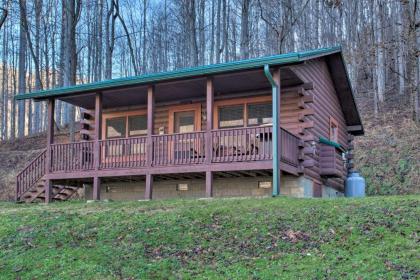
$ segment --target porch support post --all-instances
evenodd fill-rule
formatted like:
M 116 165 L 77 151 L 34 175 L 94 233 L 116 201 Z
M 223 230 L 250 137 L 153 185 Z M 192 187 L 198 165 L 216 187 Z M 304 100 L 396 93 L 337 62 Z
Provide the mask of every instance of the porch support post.
M 152 136 L 154 132 L 154 119 L 155 101 L 154 86 L 150 86 L 148 87 L 147 98 L 147 153 L 146 151 L 147 159 L 147 165 L 149 168 L 152 166 L 153 158 L 153 147 Z
M 48 100 L 48 106 L 47 110 L 48 115 L 47 134 L 47 141 L 46 162 L 46 169 L 45 173 L 48 174 L 51 172 L 51 160 L 52 156 L 51 145 L 53 144 L 54 140 L 54 120 L 55 100 L 52 98 Z M 48 203 L 52 201 L 52 184 L 51 180 L 47 179 L 45 182 L 45 203 Z
M 102 94 L 100 93 L 96 93 L 95 100 L 95 119 L 94 148 L 94 162 L 95 170 L 99 170 L 100 160 L 100 148 L 99 141 L 101 140 L 102 124 Z
M 145 199 L 150 200 L 152 199 L 153 187 L 153 176 L 150 172 L 152 167 L 153 161 L 153 140 L 152 136 L 154 132 L 154 121 L 155 99 L 155 89 L 153 85 L 148 86 L 147 99 L 147 143 L 146 162 L 149 172 L 146 174 Z
M 212 134 L 213 124 L 213 118 L 214 96 L 214 91 L 213 78 L 208 76 L 206 86 L 206 123 L 205 146 L 205 161 L 208 166 L 212 164 L 213 146 Z M 206 171 L 206 197 L 213 197 L 213 173 L 210 171 Z
M 147 173 L 146 176 L 145 198 L 146 200 L 150 200 L 152 199 L 153 187 L 153 175 L 149 173 Z
M 98 171 L 100 166 L 100 142 L 102 134 L 102 95 L 99 91 L 95 96 L 95 119 L 94 150 L 94 166 L 96 171 Z M 100 200 L 101 184 L 100 179 L 97 175 L 93 179 L 93 200 Z
M 273 186 L 272 195 L 277 197 L 280 193 L 281 172 L 280 168 L 281 152 L 281 145 L 280 140 L 281 140 L 280 117 L 280 69 L 278 66 L 274 71 L 272 76 L 270 70 L 269 65 L 264 65 L 264 72 L 272 87 L 272 109 L 273 129 L 272 133 L 273 151 Z
M 206 171 L 206 197 L 213 197 L 213 172 L 211 171 Z
M 97 176 L 96 175 L 93 179 L 93 200 L 100 200 L 101 186 L 101 178 Z

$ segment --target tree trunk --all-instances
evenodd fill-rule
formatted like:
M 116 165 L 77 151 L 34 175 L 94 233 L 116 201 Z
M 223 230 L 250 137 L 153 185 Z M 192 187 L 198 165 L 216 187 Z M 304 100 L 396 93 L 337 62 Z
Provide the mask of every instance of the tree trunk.
M 146 59 L 147 51 L 147 33 L 146 35 L 147 27 L 147 0 L 144 0 L 143 3 L 143 36 L 142 55 L 142 72 L 145 73 L 146 73 L 147 69 L 147 57 Z
M 105 52 L 106 50 L 105 59 L 105 79 L 112 79 L 112 58 L 114 49 L 115 39 L 115 21 L 117 16 L 115 14 L 115 7 L 114 0 L 111 0 L 109 9 L 107 13 L 106 30 L 106 43 Z
M 22 18 L 26 16 L 23 13 L 22 9 L 20 9 L 20 16 L 21 18 L 19 36 L 19 51 L 18 86 L 18 90 L 19 94 L 24 94 L 26 90 L 26 59 L 27 41 L 26 37 L 24 24 Z M 25 109 L 26 105 L 24 100 L 20 100 L 18 103 L 18 137 L 20 138 L 25 135 Z M 20 0 L 20 6 L 26 5 L 26 0 Z M 14 136 L 15 131 L 12 131 L 11 135 Z M 14 129 L 14 123 L 13 126 Z
M 133 48 L 130 34 L 125 22 L 121 16 L 119 10 L 119 6 L 117 1 L 115 4 L 116 15 L 119 19 L 125 33 L 125 37 L 126 36 L 130 54 L 131 61 L 134 72 L 136 76 L 139 75 L 139 71 Z
M 376 13 L 377 22 L 376 26 L 377 34 L 376 32 L 377 38 L 377 90 L 378 100 L 380 103 L 384 102 L 385 96 L 385 57 L 384 38 L 384 34 L 383 30 L 384 26 L 383 21 L 384 14 L 383 3 L 380 1 L 376 0 L 375 6 L 377 10 Z
M 241 59 L 245 59 L 249 58 L 249 39 L 250 41 L 249 34 L 249 18 L 250 0 L 244 0 L 242 1 L 241 22 L 241 41 L 240 45 L 241 55 Z
M 63 38 L 64 47 L 63 54 L 64 57 L 63 62 L 64 62 L 63 69 L 63 86 L 70 86 L 76 84 L 76 68 L 77 62 L 76 39 L 76 27 L 81 7 L 81 0 L 63 0 L 63 17 L 64 15 L 63 24 L 64 35 Z M 69 123 L 69 129 L 70 141 L 73 142 L 75 141 L 75 110 L 74 105 L 66 104 L 67 110 L 67 119 Z
M 199 17 L 198 15 L 199 21 L 199 46 L 200 44 L 199 51 L 199 64 L 201 65 L 205 64 L 205 43 L 206 45 L 205 38 L 205 0 L 200 0 L 199 5 Z
M 216 45 L 215 49 L 216 63 L 220 63 L 220 53 L 221 35 L 221 1 L 223 0 L 217 0 L 217 8 L 216 27 Z

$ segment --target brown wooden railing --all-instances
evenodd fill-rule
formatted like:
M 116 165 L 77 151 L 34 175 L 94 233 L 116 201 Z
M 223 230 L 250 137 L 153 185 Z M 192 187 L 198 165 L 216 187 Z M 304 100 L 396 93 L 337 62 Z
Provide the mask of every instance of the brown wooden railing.
M 212 163 L 251 161 L 272 160 L 272 126 L 267 126 L 255 127 L 212 130 L 211 134 L 212 146 Z M 200 164 L 205 162 L 205 140 L 206 134 L 203 130 L 199 132 L 158 135 L 152 135 L 152 166 Z M 99 145 L 100 160 L 98 169 L 138 168 L 147 166 L 147 136 L 138 137 L 100 140 Z M 51 172 L 69 172 L 95 169 L 94 162 L 94 141 L 63 144 L 52 144 Z M 290 165 L 298 167 L 298 137 L 281 128 L 280 140 L 281 144 L 281 160 Z
M 299 138 L 287 131 L 283 129 L 281 129 L 280 135 L 281 151 L 281 161 L 282 161 L 291 165 L 297 167 L 299 163 L 298 158 L 299 147 L 298 146 L 299 142 Z
M 95 141 L 78 142 L 63 144 L 51 144 L 51 164 L 48 168 L 45 151 L 32 161 L 17 177 L 17 195 L 20 195 L 38 181 L 46 172 L 46 167 L 53 173 L 85 171 L 99 169 L 139 168 L 148 166 L 148 151 L 147 136 L 139 137 L 103 140 L 99 141 L 99 166 L 95 166 Z M 272 126 L 254 127 L 213 130 L 211 134 L 212 147 L 211 162 L 217 163 L 249 161 L 263 161 L 272 159 Z M 152 136 L 150 164 L 156 166 L 189 165 L 204 163 L 206 158 L 205 152 L 206 132 L 200 132 L 157 135 Z M 298 148 L 299 138 L 281 128 L 281 161 L 298 168 Z
M 94 170 L 94 141 L 84 141 L 82 142 L 76 142 L 64 144 L 51 144 L 51 166 L 50 168 L 51 172 L 68 172 L 88 170 Z
M 205 151 L 204 147 L 205 143 L 205 132 L 201 132 L 158 135 L 152 136 L 153 150 L 153 165 L 158 166 L 171 165 L 194 164 L 203 163 L 205 158 Z
M 146 143 L 147 137 L 142 137 L 114 139 L 103 140 L 99 141 L 100 153 L 100 159 L 99 168 L 102 169 L 127 168 L 135 168 L 142 167 L 146 166 Z
M 45 150 L 40 154 L 25 167 L 17 176 L 16 197 L 17 199 L 24 193 L 28 190 L 44 176 L 46 171 L 46 150 Z
M 268 160 L 272 158 L 272 129 L 271 125 L 266 127 L 259 127 L 237 128 L 216 130 L 212 131 L 213 147 L 213 155 L 212 162 L 228 162 L 245 161 Z

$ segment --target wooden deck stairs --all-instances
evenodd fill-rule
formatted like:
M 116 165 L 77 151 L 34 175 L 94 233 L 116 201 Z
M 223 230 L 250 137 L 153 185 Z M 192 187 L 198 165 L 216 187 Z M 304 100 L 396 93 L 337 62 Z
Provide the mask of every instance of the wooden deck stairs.
M 19 197 L 19 202 L 31 203 L 34 202 L 45 202 L 45 181 L 46 180 L 42 179 L 38 182 L 31 188 Z M 53 201 L 65 201 L 69 199 L 77 192 L 79 188 L 75 186 L 71 186 L 53 185 L 52 188 L 52 197 Z
M 17 175 L 17 184 L 16 201 L 28 203 L 37 202 L 45 202 L 45 172 L 46 164 L 45 160 L 46 156 L 46 151 L 44 151 L 27 165 L 25 169 Z M 81 185 L 73 181 L 63 185 L 61 184 L 52 186 L 52 201 L 66 201 L 76 194 Z

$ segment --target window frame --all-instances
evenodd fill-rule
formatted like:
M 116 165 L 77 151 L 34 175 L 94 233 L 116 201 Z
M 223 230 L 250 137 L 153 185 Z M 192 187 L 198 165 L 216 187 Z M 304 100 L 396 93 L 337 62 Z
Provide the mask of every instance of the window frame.
M 128 115 L 126 116 L 127 120 L 126 121 L 126 125 L 127 129 L 126 134 L 127 135 L 126 138 L 131 138 L 147 136 L 147 115 L 143 114 L 137 114 L 133 115 Z M 146 133 L 144 134 L 130 135 L 130 123 L 129 119 L 135 117 L 145 117 L 146 121 Z
M 229 105 L 225 105 L 219 106 L 217 112 L 218 116 L 217 118 L 218 120 L 217 127 L 221 129 L 228 129 L 237 128 L 246 127 L 246 122 L 245 122 L 247 118 L 244 116 L 247 115 L 245 111 L 244 104 L 231 104 Z M 242 107 L 242 120 L 243 124 L 241 125 L 224 127 L 220 127 L 220 121 L 221 123 L 220 116 L 220 110 L 224 108 L 228 108 L 229 107 Z
M 102 126 L 101 139 L 122 139 L 127 138 L 144 137 L 148 134 L 136 136 L 129 136 L 129 131 L 128 133 L 129 126 L 128 121 L 128 117 L 133 116 L 146 116 L 146 121 L 147 119 L 147 111 L 143 109 L 138 110 L 128 111 L 123 111 L 104 113 L 102 117 Z M 122 137 L 117 137 L 107 138 L 107 120 L 111 119 L 115 119 L 116 118 L 125 118 L 125 135 Z
M 260 95 L 262 96 L 236 98 L 232 99 L 220 100 L 214 102 L 213 115 L 213 123 L 214 129 L 232 129 L 230 128 L 219 128 L 219 108 L 228 106 L 233 105 L 243 105 L 244 107 L 243 113 L 244 125 L 241 127 L 258 127 L 256 126 L 248 126 L 248 105 L 253 104 L 272 103 L 272 95 Z M 262 125 L 257 125 L 260 126 Z
M 329 119 L 329 140 L 334 142 L 338 143 L 339 133 L 339 126 L 338 122 L 334 117 L 330 116 Z M 333 130 L 333 129 L 335 126 L 335 134 Z
M 175 114 L 177 112 L 194 111 L 195 113 L 194 120 L 195 132 L 201 131 L 203 118 L 202 117 L 202 107 L 201 109 L 202 104 L 200 103 L 193 103 L 191 104 L 186 104 L 176 105 L 170 106 L 169 110 L 168 111 L 168 119 L 167 123 L 168 127 L 167 128 L 168 134 L 174 134 Z
M 105 139 L 118 139 L 125 138 L 127 134 L 127 118 L 122 116 L 120 117 L 113 117 L 105 119 Z M 124 134 L 126 135 L 120 136 L 108 137 L 108 121 L 115 120 L 117 119 L 124 119 L 124 126 L 125 124 L 124 130 Z
M 266 101 L 268 102 L 252 102 L 245 104 L 247 113 L 246 120 L 247 120 L 246 127 L 255 127 L 267 125 L 268 124 L 261 123 L 263 124 L 250 125 L 249 122 L 249 108 L 247 108 L 251 105 L 259 105 L 270 104 L 271 108 L 271 119 L 272 119 L 272 113 L 273 115 L 272 108 L 272 104 L 271 100 L 270 102 Z M 271 124 L 272 124 L 272 120 L 271 120 Z

